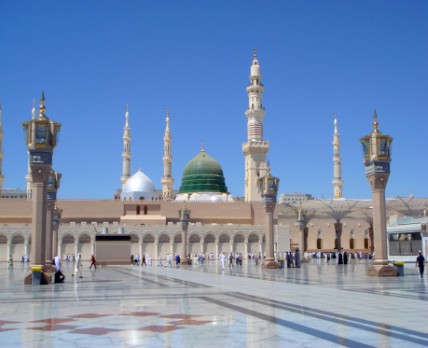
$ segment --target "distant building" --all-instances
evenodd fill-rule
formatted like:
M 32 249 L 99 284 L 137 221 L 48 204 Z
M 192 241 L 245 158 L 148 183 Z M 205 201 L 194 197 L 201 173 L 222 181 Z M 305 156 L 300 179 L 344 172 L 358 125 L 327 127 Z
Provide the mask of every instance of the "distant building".
M 279 196 L 278 203 L 281 204 L 295 205 L 309 200 L 313 200 L 314 199 L 311 194 L 299 193 L 284 193 Z
M 18 188 L 14 189 L 15 188 L 4 188 L 1 192 L 1 198 L 4 199 L 27 199 L 27 190 L 23 190 Z

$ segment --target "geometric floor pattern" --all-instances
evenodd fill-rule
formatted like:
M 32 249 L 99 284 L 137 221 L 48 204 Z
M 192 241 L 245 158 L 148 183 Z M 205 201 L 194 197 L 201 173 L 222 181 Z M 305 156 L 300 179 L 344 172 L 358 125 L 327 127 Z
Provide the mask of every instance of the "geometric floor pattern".
M 314 261 L 296 269 L 266 270 L 255 264 L 247 264 L 222 271 L 216 263 L 175 268 L 128 266 L 112 266 L 90 271 L 85 264 L 82 280 L 71 278 L 72 265 L 62 265 L 66 280 L 64 284 L 38 285 L 25 285 L 23 280 L 29 267 L 16 264 L 13 270 L 8 270 L 5 264 L 0 264 L 0 347 L 255 347 L 428 347 L 428 333 L 425 311 L 428 306 L 428 283 L 426 275 L 421 280 L 414 265 L 406 265 L 404 277 L 382 278 L 367 276 L 367 262 L 342 265 L 319 263 Z

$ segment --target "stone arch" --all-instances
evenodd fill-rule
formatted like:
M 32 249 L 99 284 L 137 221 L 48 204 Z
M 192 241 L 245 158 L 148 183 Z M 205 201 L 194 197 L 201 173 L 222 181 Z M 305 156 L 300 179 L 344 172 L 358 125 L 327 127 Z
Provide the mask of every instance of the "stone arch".
M 182 236 L 180 231 L 179 233 L 177 233 L 172 237 L 173 241 L 173 255 L 178 255 L 183 256 L 183 249 Z
M 6 244 L 8 243 L 8 239 L 5 235 L 1 234 L 0 235 L 0 244 Z
M 140 239 L 140 236 L 138 234 L 134 233 L 133 233 L 129 236 L 131 236 L 131 243 L 139 243 Z
M 255 232 L 253 232 L 249 234 L 247 240 L 247 248 L 248 252 L 254 253 L 260 251 L 260 239 L 259 235 Z
M 67 233 L 62 236 L 60 243 L 61 247 L 60 249 L 62 254 L 61 258 L 65 260 L 66 255 L 75 256 L 76 251 L 75 248 L 75 243 L 76 239 L 75 236 L 70 233 Z
M 207 254 L 211 254 L 214 255 L 215 258 L 217 258 L 216 251 L 216 239 L 215 235 L 211 232 L 208 232 L 204 237 L 204 250 Z
M 238 233 L 233 236 L 233 250 L 236 252 L 238 252 L 244 255 L 245 253 L 245 237 L 242 233 Z
M 196 253 L 200 253 L 201 251 L 200 246 L 201 240 L 201 236 L 197 233 L 192 233 L 189 237 L 189 253 L 193 254 Z
M 11 244 L 24 244 L 25 242 L 25 237 L 22 235 L 18 233 L 17 233 L 11 236 Z
M 13 257 L 14 260 L 21 259 L 22 256 L 26 253 L 25 250 L 25 238 L 22 234 L 18 233 L 16 233 L 11 236 L 10 241 L 10 253 Z
M 82 260 L 90 260 L 91 256 L 93 252 L 92 245 L 92 238 L 89 232 L 83 232 L 83 233 L 79 235 L 78 240 L 77 252 L 81 254 Z
M 148 233 L 143 236 L 143 243 L 153 243 L 155 242 L 155 238 L 152 234 Z
M 143 240 L 142 249 L 142 254 L 147 256 L 149 255 L 153 257 L 151 258 L 156 258 L 157 256 L 157 254 L 155 254 L 155 239 L 154 235 L 150 233 L 146 233 L 145 235 L 144 233 L 142 240 Z
M 228 253 L 232 251 L 231 248 L 231 240 L 230 235 L 228 235 L 228 234 L 224 232 L 219 235 L 219 240 L 218 244 L 219 252 L 224 252 Z
M 1 261 L 7 261 L 7 257 L 8 257 L 7 253 L 7 249 L 8 239 L 5 235 L 1 234 L 0 235 L 0 255 L 3 255 Z
M 164 259 L 166 255 L 171 253 L 172 252 L 170 249 L 170 243 L 171 239 L 170 236 L 165 233 L 162 233 L 158 238 L 158 255 L 161 255 Z
M 134 257 L 138 254 L 139 256 L 140 252 L 140 236 L 134 232 L 130 234 L 131 240 L 131 255 L 134 255 Z M 142 256 L 141 254 L 140 257 Z

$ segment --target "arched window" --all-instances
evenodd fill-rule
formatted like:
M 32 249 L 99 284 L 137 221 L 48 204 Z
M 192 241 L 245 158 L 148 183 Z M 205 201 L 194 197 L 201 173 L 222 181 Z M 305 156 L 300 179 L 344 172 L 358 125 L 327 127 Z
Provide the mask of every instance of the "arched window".
M 317 238 L 317 249 L 320 250 L 322 249 L 322 240 L 321 238 Z
M 364 247 L 365 249 L 369 249 L 369 238 L 364 238 Z

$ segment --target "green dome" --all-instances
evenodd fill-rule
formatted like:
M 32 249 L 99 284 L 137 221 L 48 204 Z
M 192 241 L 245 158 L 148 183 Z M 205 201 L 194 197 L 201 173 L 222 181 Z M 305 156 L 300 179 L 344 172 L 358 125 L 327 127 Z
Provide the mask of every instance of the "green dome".
M 184 170 L 180 189 L 180 193 L 209 192 L 214 192 L 227 193 L 227 188 L 225 184 L 225 180 L 221 166 L 216 160 L 211 157 L 202 149 L 201 152 L 190 161 L 189 161 Z

